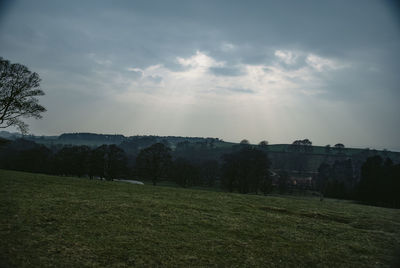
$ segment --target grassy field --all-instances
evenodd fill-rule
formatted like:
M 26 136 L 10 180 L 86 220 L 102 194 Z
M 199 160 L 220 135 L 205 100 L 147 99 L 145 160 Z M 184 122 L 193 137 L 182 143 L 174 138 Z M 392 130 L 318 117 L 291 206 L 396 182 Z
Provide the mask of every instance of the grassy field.
M 116 267 L 135 266 L 164 266 L 195 267 L 199 266 L 246 267 L 250 266 L 263 267 L 385 267 L 394 265 L 394 257 L 400 244 L 400 210 L 382 208 L 359 205 L 344 201 L 314 199 L 310 198 L 244 195 L 173 188 L 133 185 L 125 183 L 107 182 L 0 170 L 0 267 L 46 267 L 50 266 L 81 267 L 112 266 Z

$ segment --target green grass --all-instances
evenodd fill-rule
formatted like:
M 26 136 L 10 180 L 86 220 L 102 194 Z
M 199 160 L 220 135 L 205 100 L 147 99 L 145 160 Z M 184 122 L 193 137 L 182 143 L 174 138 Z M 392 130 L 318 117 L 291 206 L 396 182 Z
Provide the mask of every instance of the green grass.
M 250 266 L 263 267 L 366 267 L 389 266 L 393 263 L 396 249 L 400 242 L 400 210 L 359 205 L 344 201 L 328 200 L 321 201 L 311 198 L 244 195 L 165 187 L 142 186 L 123 183 L 97 181 L 0 170 L 0 267 L 43 267 L 54 266 L 77 267 L 113 266 L 117 267 L 138 266 L 195 267 L 199 266 L 246 267 Z

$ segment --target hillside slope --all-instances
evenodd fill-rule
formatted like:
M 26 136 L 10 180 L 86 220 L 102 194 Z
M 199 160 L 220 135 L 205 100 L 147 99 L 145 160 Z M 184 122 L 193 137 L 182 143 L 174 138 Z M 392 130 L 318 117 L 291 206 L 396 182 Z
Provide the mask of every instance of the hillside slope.
M 400 210 L 363 206 L 344 201 L 328 200 L 321 202 L 317 199 L 307 198 L 244 195 L 160 187 L 134 185 L 123 183 L 97 181 L 0 170 L 0 267 L 45 267 L 58 265 L 71 267 L 92 266 L 214 266 L 254 266 L 271 267 L 275 266 L 304 267 L 314 266 L 341 267 L 356 267 L 391 266 L 396 247 L 400 244 Z

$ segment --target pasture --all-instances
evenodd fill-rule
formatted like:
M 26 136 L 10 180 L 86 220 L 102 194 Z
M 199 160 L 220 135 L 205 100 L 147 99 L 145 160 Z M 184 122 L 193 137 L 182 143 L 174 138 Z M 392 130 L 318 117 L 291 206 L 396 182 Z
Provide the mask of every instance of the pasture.
M 0 170 L 0 267 L 44 267 L 55 266 L 78 267 L 174 266 L 185 267 L 211 266 L 234 267 L 371 267 L 396 265 L 395 255 L 399 254 L 400 236 L 400 210 L 360 205 L 352 202 L 326 199 L 321 203 L 318 198 L 305 197 L 246 195 L 208 191 L 102 181 Z

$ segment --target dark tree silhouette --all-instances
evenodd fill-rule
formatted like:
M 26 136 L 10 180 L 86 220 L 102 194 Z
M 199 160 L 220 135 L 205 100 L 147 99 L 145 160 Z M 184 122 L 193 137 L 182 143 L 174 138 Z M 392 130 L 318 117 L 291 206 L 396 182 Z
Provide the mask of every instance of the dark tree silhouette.
M 322 200 L 324 195 L 325 195 L 326 185 L 327 185 L 331 175 L 331 167 L 329 164 L 325 163 L 321 163 L 321 164 L 318 169 L 318 175 L 316 179 L 316 187 L 319 192 L 320 192 L 321 196 L 321 200 Z
M 287 192 L 290 180 L 289 181 L 289 176 L 288 172 L 284 171 L 280 171 L 282 172 L 279 172 L 278 183 L 278 189 L 280 194 L 283 194 Z
M 267 148 L 268 146 L 268 141 L 264 140 L 262 141 L 258 144 L 261 148 Z
M 99 176 L 108 180 L 112 180 L 124 175 L 127 173 L 126 168 L 127 157 L 125 153 L 122 149 L 117 146 L 112 144 L 113 145 L 103 145 L 99 147 L 92 151 L 89 161 L 89 169 L 88 173 L 90 177 L 94 176 Z
M 0 128 L 6 128 L 11 126 L 15 126 L 23 133 L 27 133 L 29 126 L 20 119 L 32 117 L 38 119 L 42 117 L 41 114 L 47 110 L 38 103 L 38 99 L 35 97 L 44 95 L 44 92 L 40 88 L 40 79 L 38 73 L 33 73 L 25 66 L 17 63 L 12 64 L 7 60 L 0 57 Z
M 11 142 L 10 140 L 0 137 L 0 148 L 5 145 Z
M 214 160 L 207 160 L 200 165 L 200 176 L 202 180 L 203 184 L 203 185 L 211 187 L 215 184 L 219 176 L 220 170 L 219 164 L 218 161 Z
M 14 141 L 10 141 L 5 144 L 0 149 L 0 168 L 16 170 L 31 172 L 37 172 L 46 173 L 50 172 L 50 166 L 51 152 L 49 149 L 42 145 L 37 144 L 34 142 L 23 139 L 18 139 Z
M 166 147 L 163 143 L 155 143 L 149 147 L 141 150 L 138 155 L 136 159 L 136 168 L 139 174 L 145 178 L 151 179 L 154 186 L 158 182 L 161 176 L 165 175 L 168 170 L 170 166 L 171 162 L 170 148 Z
M 243 145 L 249 145 L 250 144 L 248 140 L 246 139 L 244 139 L 240 141 L 240 144 Z
M 182 158 L 177 158 L 173 163 L 173 168 L 171 173 L 172 177 L 173 180 L 179 185 L 183 187 L 187 187 L 190 186 L 195 185 L 198 183 L 199 173 L 198 168 L 196 167 L 187 160 Z
M 298 152 L 302 151 L 306 152 L 310 152 L 313 150 L 312 143 L 309 139 L 306 139 L 302 140 L 296 140 L 289 146 L 289 150 L 292 151 Z
M 108 146 L 107 145 L 103 145 L 91 151 L 90 157 L 89 160 L 89 165 L 88 173 L 91 180 L 94 176 L 102 178 L 105 178 L 107 173 L 106 169 L 105 156 L 107 153 Z
M 312 143 L 309 139 L 305 139 L 301 141 L 302 145 L 305 146 L 311 146 L 312 144 Z
M 361 179 L 358 185 L 357 192 L 357 199 L 364 202 L 372 204 L 395 207 L 400 208 L 400 164 L 394 164 L 388 157 L 385 161 L 379 156 L 375 155 L 366 159 L 361 168 Z
M 342 149 L 346 147 L 341 143 L 338 143 L 333 146 L 336 148 L 342 148 Z
M 59 174 L 76 176 L 80 177 L 88 173 L 88 166 L 90 153 L 91 149 L 87 146 L 66 146 L 59 151 L 55 156 L 54 162 L 55 168 L 55 172 Z
M 334 145 L 334 147 L 338 154 L 339 153 L 343 153 L 345 147 L 342 143 L 338 143 Z
M 356 185 L 355 179 L 353 175 L 353 165 L 351 159 L 346 160 L 336 161 L 331 165 L 324 163 L 321 164 L 318 169 L 318 174 L 316 182 L 316 187 L 319 192 L 320 190 L 321 196 L 337 198 L 351 198 Z
M 382 168 L 383 162 L 382 158 L 379 156 L 374 156 L 368 158 L 363 164 L 361 168 L 361 178 L 360 182 L 358 186 L 358 198 L 362 201 L 368 202 L 372 202 L 376 201 L 379 197 L 381 178 L 383 174 Z
M 262 188 L 262 185 L 268 185 L 263 181 L 269 179 L 268 173 L 269 163 L 267 156 L 264 152 L 250 147 L 246 147 L 239 151 L 224 155 L 223 158 L 224 161 L 222 169 L 222 186 L 231 192 L 237 189 L 240 193 L 257 192 Z
M 125 173 L 126 165 L 126 156 L 124 151 L 116 145 L 112 144 L 113 145 L 108 145 L 108 148 L 106 156 L 105 154 L 106 166 L 107 175 L 106 173 L 106 179 L 112 180 L 116 179 L 120 176 L 123 176 L 126 172 Z

